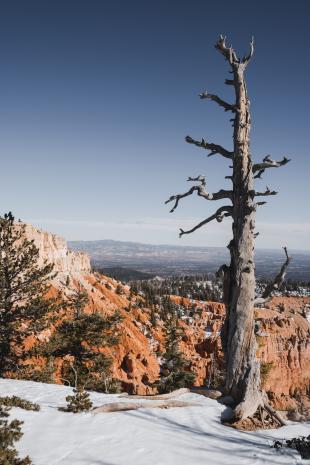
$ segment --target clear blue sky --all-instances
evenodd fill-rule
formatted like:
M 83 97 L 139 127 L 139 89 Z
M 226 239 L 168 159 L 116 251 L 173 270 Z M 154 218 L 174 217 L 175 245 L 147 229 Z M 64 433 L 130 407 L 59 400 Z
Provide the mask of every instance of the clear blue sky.
M 230 222 L 211 225 L 195 234 L 178 239 L 178 228 L 191 226 L 213 213 L 216 204 L 196 197 L 185 199 L 173 215 L 163 203 L 170 195 L 188 189 L 187 176 L 206 175 L 210 192 L 230 185 L 224 178 L 229 172 L 227 160 L 215 156 L 207 159 L 205 152 L 184 142 L 184 136 L 202 137 L 230 148 L 232 131 L 226 114 L 212 102 L 199 100 L 197 93 L 207 90 L 229 99 L 233 90 L 223 83 L 228 76 L 228 65 L 214 47 L 218 34 L 224 33 L 241 55 L 247 50 L 249 40 L 254 34 L 256 45 L 255 54 L 247 73 L 252 112 L 252 154 L 256 161 L 270 153 L 277 160 L 288 154 L 293 161 L 282 169 L 269 170 L 260 186 L 264 188 L 266 184 L 280 193 L 277 197 L 271 197 L 258 214 L 257 226 L 261 234 L 257 242 L 258 247 L 310 248 L 309 189 L 310 158 L 309 149 L 309 38 L 308 33 L 310 6 L 309 1 L 178 1 L 30 0 L 1 3 L 0 18 L 0 94 L 1 212 L 12 210 L 16 216 L 71 239 L 113 239 L 186 245 L 225 246 L 231 234 Z

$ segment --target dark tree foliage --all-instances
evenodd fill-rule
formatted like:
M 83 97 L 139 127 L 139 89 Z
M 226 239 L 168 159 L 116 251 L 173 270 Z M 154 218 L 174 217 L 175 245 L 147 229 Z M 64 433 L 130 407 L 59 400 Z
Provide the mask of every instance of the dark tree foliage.
M 18 372 L 21 376 L 24 368 L 23 361 L 30 356 L 30 350 L 26 351 L 23 344 L 26 337 L 30 335 L 35 335 L 47 327 L 48 323 L 46 316 L 57 308 L 55 299 L 47 298 L 48 284 L 54 265 L 44 263 L 42 267 L 38 265 L 39 251 L 34 242 L 27 239 L 25 235 L 25 225 L 15 222 L 13 214 L 9 213 L 0 218 L 0 351 L 1 355 L 0 362 L 0 376 L 4 377 L 8 374 L 12 374 Z
M 165 351 L 162 357 L 163 359 L 161 366 L 160 378 L 156 385 L 158 389 L 159 393 L 167 393 L 179 388 L 192 386 L 196 376 L 190 371 L 190 364 L 183 356 L 183 355 L 179 349 L 179 343 L 184 333 L 178 323 L 178 319 L 173 317 L 166 320 L 164 329 L 165 335 Z
M 85 308 L 88 302 L 88 295 L 79 289 L 73 296 L 69 305 L 71 312 L 70 319 L 63 320 L 58 326 L 46 346 L 46 354 L 50 357 L 58 357 L 64 359 L 62 366 L 62 376 L 63 380 L 68 382 L 77 389 L 82 388 L 86 388 L 105 392 L 113 390 L 114 385 L 111 381 L 110 370 L 112 359 L 102 352 L 104 345 L 109 347 L 115 345 L 118 341 L 117 327 L 121 320 L 119 312 L 115 312 L 112 316 L 104 316 L 100 313 L 96 311 L 92 313 L 86 313 Z
M 217 280 L 215 280 L 213 275 L 198 275 L 186 276 L 174 276 L 159 280 L 137 281 L 131 282 L 131 288 L 136 293 L 140 291 L 144 294 L 147 303 L 157 303 L 159 296 L 164 296 L 173 295 L 200 301 L 214 301 L 218 302 L 222 300 L 222 296 L 221 283 Z
M 79 387 L 74 389 L 73 390 L 73 395 L 70 395 L 66 397 L 67 405 L 68 406 L 59 408 L 60 412 L 61 411 L 76 413 L 85 412 L 90 410 L 93 406 L 88 393 L 83 387 Z
M 310 460 L 310 435 L 307 437 L 298 437 L 282 441 L 276 440 L 273 445 L 274 448 L 279 449 L 285 447 L 297 450 L 300 454 L 302 459 Z
M 40 408 L 39 404 L 34 403 L 25 399 L 23 399 L 17 396 L 13 395 L 14 396 L 10 396 L 0 397 L 0 405 L 7 407 L 17 407 L 30 411 L 38 411 L 41 409 Z
M 310 296 L 310 281 L 300 280 L 287 279 L 281 286 L 281 295 L 290 296 L 300 295 L 301 296 Z M 273 281 L 272 279 L 258 279 L 257 282 L 257 287 L 256 294 L 260 295 L 264 292 Z
M 155 328 L 156 328 L 157 324 L 157 316 L 154 309 L 152 307 L 150 314 L 150 322 L 152 327 Z
M 168 326 L 170 323 L 171 319 L 175 320 L 176 318 L 180 318 L 181 315 L 179 306 L 172 301 L 169 296 L 163 296 L 160 301 L 160 315 L 162 320 L 167 322 Z
M 21 458 L 18 457 L 18 452 L 15 447 L 15 443 L 22 437 L 23 433 L 21 432 L 21 428 L 22 422 L 17 420 L 8 421 L 9 413 L 9 408 L 4 406 L 0 404 L 0 465 L 29 465 L 32 463 L 29 457 Z

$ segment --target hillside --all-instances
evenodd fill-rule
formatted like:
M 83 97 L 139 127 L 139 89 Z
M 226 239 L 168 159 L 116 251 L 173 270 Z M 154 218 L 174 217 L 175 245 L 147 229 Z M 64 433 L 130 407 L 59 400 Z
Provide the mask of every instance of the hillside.
M 97 241 L 72 241 L 68 243 L 71 250 L 86 252 L 90 257 L 93 265 L 97 267 L 128 267 L 143 272 L 147 272 L 162 276 L 207 273 L 213 273 L 224 263 L 228 261 L 229 255 L 226 247 L 203 247 L 164 245 L 156 245 L 131 242 L 107 240 Z M 258 277 L 269 278 L 277 272 L 283 261 L 283 252 L 280 244 L 278 250 L 266 249 L 255 249 L 256 273 Z M 294 258 L 288 271 L 288 278 L 292 279 L 310 281 L 310 251 L 291 250 L 290 253 Z
M 77 254 L 68 251 L 65 241 L 57 237 L 28 226 L 27 231 L 28 236 L 34 239 L 40 250 L 42 260 L 46 258 L 54 263 L 58 275 L 52 282 L 53 287 L 65 296 L 70 295 L 76 287 L 81 287 L 87 291 L 90 300 L 88 310 L 97 310 L 105 314 L 109 314 L 119 308 L 123 319 L 120 329 L 120 343 L 110 351 L 113 361 L 113 376 L 121 381 L 123 389 L 132 394 L 150 394 L 155 390 L 149 385 L 158 378 L 160 362 L 159 352 L 162 348 L 163 340 L 163 323 L 159 315 L 156 327 L 151 324 L 151 312 L 140 295 L 130 295 L 130 287 L 121 285 L 115 280 L 91 271 L 89 261 L 86 255 L 81 253 Z M 307 405 L 309 390 L 310 356 L 310 324 L 307 318 L 310 302 L 310 298 L 286 298 L 276 297 L 268 304 L 268 308 L 257 310 L 257 317 L 259 350 L 258 354 L 264 364 L 269 367 L 265 387 L 269 392 L 275 406 L 282 409 L 295 408 L 301 398 Z M 182 314 L 181 321 L 185 334 L 181 343 L 181 348 L 196 375 L 196 386 L 204 385 L 210 378 L 214 363 L 220 364 L 221 352 L 220 331 L 224 316 L 224 307 L 221 303 L 192 301 L 172 296 L 173 301 L 179 306 Z
M 95 414 L 89 413 L 76 414 L 60 412 L 56 409 L 64 405 L 66 395 L 71 394 L 71 389 L 63 386 L 12 380 L 0 380 L 0 395 L 17 395 L 39 404 L 41 408 L 40 412 L 26 411 L 14 407 L 11 412 L 11 417 L 24 421 L 23 430 L 25 436 L 16 444 L 21 456 L 29 455 L 35 465 L 176 465 L 206 465 L 288 465 L 305 463 L 298 454 L 288 449 L 279 451 L 270 447 L 275 439 L 289 438 L 310 433 L 310 424 L 292 424 L 281 429 L 258 432 L 242 432 L 222 425 L 220 420 L 226 408 L 215 401 L 196 394 L 189 393 L 181 396 L 182 401 L 196 402 L 198 406 L 164 409 L 148 408 L 148 401 L 144 401 L 145 408 L 134 411 Z M 95 407 L 117 401 L 127 403 L 127 399 L 112 395 L 90 393 Z

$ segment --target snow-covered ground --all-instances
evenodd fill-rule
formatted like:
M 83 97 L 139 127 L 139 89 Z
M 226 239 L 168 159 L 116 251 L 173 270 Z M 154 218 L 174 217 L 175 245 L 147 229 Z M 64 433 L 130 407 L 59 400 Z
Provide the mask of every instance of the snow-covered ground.
M 145 409 L 120 412 L 95 414 L 87 413 L 75 414 L 60 412 L 56 408 L 65 404 L 65 397 L 72 391 L 68 387 L 23 381 L 9 380 L 0 380 L 0 395 L 16 395 L 40 404 L 41 412 L 25 411 L 15 407 L 11 411 L 11 418 L 17 418 L 24 421 L 23 429 L 24 435 L 17 444 L 21 455 L 29 455 L 35 465 L 209 465 L 292 465 L 305 463 L 298 454 L 288 450 L 278 451 L 269 447 L 274 439 L 310 434 L 310 424 L 292 424 L 281 429 L 250 433 L 242 432 L 223 426 L 219 420 L 225 408 L 215 401 L 196 394 L 183 394 L 178 400 L 197 402 L 198 406 L 162 410 L 147 408 L 147 399 Z M 118 395 L 109 395 L 92 393 L 91 398 L 96 406 L 115 401 L 128 402 L 125 398 L 118 399 Z

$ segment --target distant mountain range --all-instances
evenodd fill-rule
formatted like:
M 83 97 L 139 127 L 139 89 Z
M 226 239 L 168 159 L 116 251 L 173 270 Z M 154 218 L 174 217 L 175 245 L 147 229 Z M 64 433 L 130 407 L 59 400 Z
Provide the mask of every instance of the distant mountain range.
M 144 273 L 149 273 L 161 276 L 188 274 L 214 273 L 222 263 L 229 263 L 229 253 L 226 247 L 200 247 L 165 245 L 157 245 L 109 240 L 99 240 L 97 241 L 72 241 L 68 243 L 69 249 L 86 252 L 90 256 L 93 266 L 104 269 L 112 267 L 126 267 Z M 256 249 L 255 254 L 257 277 L 270 277 L 280 268 L 285 259 L 282 247 L 277 250 L 267 249 Z M 310 251 L 303 251 L 291 250 L 290 255 L 294 256 L 288 272 L 288 278 L 310 281 Z

